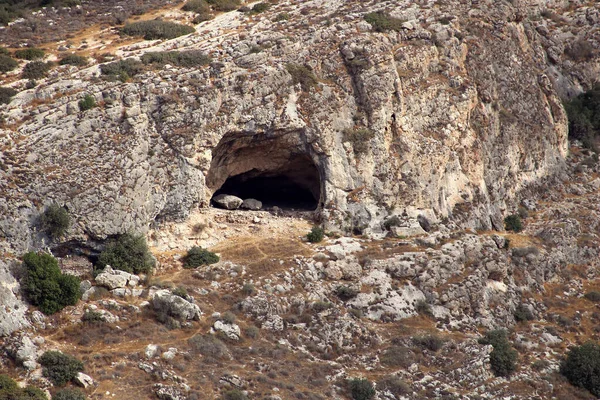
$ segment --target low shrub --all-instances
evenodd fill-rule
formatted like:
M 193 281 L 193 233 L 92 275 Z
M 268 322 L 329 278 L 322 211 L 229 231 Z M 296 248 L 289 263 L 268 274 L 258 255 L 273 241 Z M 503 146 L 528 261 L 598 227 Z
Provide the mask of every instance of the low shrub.
M 384 229 L 389 231 L 392 227 L 400 226 L 401 222 L 400 218 L 398 216 L 394 215 L 394 216 L 388 218 L 384 220 L 383 225 Z M 351 141 L 349 137 L 347 141 Z
M 187 290 L 183 287 L 180 286 L 172 290 L 172 294 L 182 298 L 185 299 L 187 298 L 188 294 Z
M 88 58 L 86 57 L 74 54 L 69 54 L 64 56 L 63 56 L 59 62 L 60 65 L 84 66 L 88 64 Z
M 281 13 L 280 13 L 275 17 L 273 21 L 276 22 L 286 21 L 289 20 L 290 16 L 288 13 L 283 12 Z
M 286 69 L 291 76 L 294 85 L 300 84 L 303 91 L 308 91 L 312 87 L 316 86 L 318 82 L 317 78 L 311 68 L 305 65 L 295 64 L 289 63 L 286 65 Z
M 513 214 L 508 216 L 504 219 L 505 229 L 509 231 L 518 232 L 522 232 L 523 228 L 521 217 L 517 214 Z
M 48 206 L 40 217 L 40 223 L 42 228 L 48 235 L 52 239 L 57 239 L 65 235 L 71 223 L 69 214 L 65 208 L 55 203 L 53 203 Z
M 25 275 L 22 282 L 22 289 L 25 296 L 30 303 L 39 307 L 42 312 L 46 314 L 52 314 L 57 312 L 69 305 L 76 305 L 81 296 L 80 285 L 80 279 L 71 275 L 62 274 L 57 261 L 52 255 L 45 253 L 28 252 L 23 257 L 23 264 L 25 271 Z
M 0 399 L 13 400 L 48 400 L 46 394 L 38 388 L 32 386 L 28 386 L 24 388 L 19 387 L 16 381 L 9 377 L 10 376 L 0 374 Z
M 416 312 L 420 315 L 432 318 L 434 315 L 431 306 L 424 300 L 420 300 L 416 302 L 415 308 Z
M 523 304 L 519 304 L 516 308 L 514 314 L 515 320 L 518 322 L 522 322 L 531 321 L 535 319 L 535 318 L 530 308 Z
M 596 291 L 589 291 L 591 292 L 587 292 L 584 296 L 587 300 L 594 302 L 600 302 L 600 292 Z
M 242 288 L 242 292 L 244 295 L 249 296 L 255 293 L 256 290 L 254 285 L 251 283 L 245 283 Z
M 404 20 L 390 16 L 389 14 L 382 11 L 375 12 L 369 13 L 364 16 L 365 21 L 369 23 L 373 28 L 377 32 L 396 31 L 400 31 L 402 28 L 402 24 L 406 22 Z
M 262 3 L 258 3 L 253 6 L 250 11 L 251 14 L 256 14 L 261 13 L 269 9 L 270 8 L 270 4 L 265 2 L 260 2 Z
M 574 42 L 569 46 L 565 48 L 564 53 L 566 55 L 571 59 L 575 61 L 585 61 L 589 60 L 593 58 L 595 53 L 593 45 L 588 41 L 584 39 L 581 39 Z
M 235 10 L 241 5 L 241 1 L 239 0 L 206 0 L 212 7 L 215 11 L 221 11 L 225 12 Z
M 189 250 L 187 254 L 184 258 L 184 268 L 188 269 L 195 268 L 205 265 L 210 265 L 219 262 L 220 259 L 218 255 L 203 248 L 198 246 L 194 246 Z
M 324 238 L 324 231 L 322 228 L 314 226 L 311 230 L 307 235 L 307 240 L 312 243 L 316 243 L 321 242 Z
M 88 94 L 86 94 L 82 100 L 80 100 L 78 104 L 81 111 L 85 111 L 93 108 L 96 106 L 96 102 L 94 97 Z
M 258 338 L 258 337 L 260 333 L 260 329 L 257 327 L 253 325 L 251 325 L 244 330 L 245 336 L 249 338 L 254 339 Z
M 600 135 L 600 85 L 596 85 L 593 89 L 574 98 L 564 104 L 568 116 L 569 124 L 569 139 L 580 140 L 584 146 L 598 152 L 598 146 L 597 142 Z
M 202 0 L 188 0 L 182 7 L 183 12 L 184 11 L 193 12 L 205 12 L 210 11 L 210 7 L 206 1 Z
M 0 104 L 8 104 L 12 101 L 12 97 L 16 95 L 18 93 L 15 89 L 7 87 L 0 87 Z
M 115 269 L 137 274 L 142 273 L 150 273 L 155 263 L 151 254 L 148 249 L 145 237 L 142 235 L 135 235 L 127 233 L 119 236 L 117 239 L 110 241 L 103 252 L 99 256 L 96 265 L 97 270 L 103 269 L 108 265 Z
M 206 357 L 217 359 L 222 359 L 226 358 L 229 354 L 227 347 L 221 340 L 214 336 L 209 334 L 201 335 L 197 334 L 188 340 L 188 342 L 194 352 L 198 353 Z
M 79 372 L 83 371 L 84 366 L 82 362 L 76 358 L 58 351 L 46 351 L 38 360 L 43 368 L 43 375 L 49 379 L 55 386 L 63 386 L 74 378 Z
M 376 392 L 371 382 L 364 378 L 355 378 L 348 381 L 350 393 L 353 400 L 370 400 L 375 396 Z
M 324 301 L 317 301 L 312 304 L 312 308 L 315 312 L 319 313 L 329 309 L 332 307 L 332 304 L 328 302 Z
M 340 286 L 338 286 L 335 290 L 335 294 L 343 301 L 347 301 L 357 296 L 359 292 L 355 289 L 344 285 Z
M 445 340 L 436 335 L 426 335 L 424 336 L 416 336 L 412 338 L 413 342 L 418 346 L 429 350 L 435 352 L 439 351 L 443 347 Z
M 78 389 L 69 388 L 65 388 L 65 389 L 60 390 L 57 392 L 52 396 L 52 400 L 86 400 L 86 397 L 84 393 Z
M 366 153 L 369 148 L 369 144 L 370 140 L 374 138 L 375 135 L 373 131 L 367 128 L 355 128 L 353 129 L 345 129 L 343 132 L 343 141 L 351 143 L 355 153 L 360 155 Z
M 125 59 L 106 64 L 100 65 L 101 73 L 111 78 L 118 79 L 123 82 L 127 81 L 131 78 L 143 71 L 144 67 L 141 61 L 131 59 Z
M 512 347 L 509 341 L 505 330 L 494 330 L 486 333 L 484 337 L 479 340 L 479 343 L 493 346 L 493 350 L 490 354 L 490 360 L 491 368 L 495 375 L 506 377 L 511 375 L 516 370 L 517 352 Z
M 161 65 L 170 64 L 176 66 L 191 68 L 192 67 L 197 67 L 209 64 L 211 62 L 211 58 L 201 51 L 195 50 L 185 51 L 181 52 L 177 51 L 165 52 L 148 52 L 141 57 L 141 61 L 145 64 L 152 64 Z
M 26 64 L 21 75 L 22 79 L 40 79 L 45 77 L 52 66 L 51 62 L 46 63 L 41 61 L 33 61 Z
M 245 393 L 238 389 L 233 389 L 225 392 L 222 397 L 223 400 L 247 400 L 248 398 Z
M 9 56 L 8 55 L 0 54 L 0 71 L 1 73 L 5 73 L 13 70 L 18 67 L 18 62 L 13 59 Z
M 85 312 L 81 318 L 81 321 L 87 324 L 89 324 L 93 325 L 103 323 L 105 322 L 102 313 L 95 311 L 91 311 L 89 310 Z
M 377 387 L 383 391 L 388 391 L 398 398 L 399 398 L 412 392 L 410 385 L 408 384 L 398 376 L 389 376 L 384 378 L 377 382 Z
M 220 319 L 224 322 L 228 324 L 233 324 L 235 323 L 237 319 L 236 315 L 229 311 L 228 311 L 224 313 L 223 314 Z
M 170 39 L 196 32 L 193 27 L 172 22 L 157 20 L 151 20 L 149 21 L 140 21 L 126 24 L 121 30 L 122 33 L 128 36 L 137 36 L 142 37 L 146 40 L 165 39 Z
M 398 345 L 394 345 L 387 348 L 383 353 L 380 358 L 381 363 L 386 366 L 407 368 L 414 363 L 415 359 L 415 355 L 409 348 L 402 346 Z
M 32 47 L 28 48 L 26 48 L 17 50 L 14 54 L 15 58 L 27 60 L 35 60 L 43 58 L 45 54 L 44 50 L 38 48 Z
M 568 379 L 570 383 L 576 386 L 584 388 L 590 391 L 595 397 L 600 397 L 600 345 L 593 342 L 588 342 L 580 346 L 571 347 L 565 359 L 560 366 L 560 373 Z

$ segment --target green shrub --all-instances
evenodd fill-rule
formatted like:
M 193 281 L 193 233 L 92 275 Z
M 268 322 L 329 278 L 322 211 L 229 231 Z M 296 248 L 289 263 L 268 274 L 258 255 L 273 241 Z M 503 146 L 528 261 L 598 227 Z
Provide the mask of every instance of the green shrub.
M 43 367 L 43 375 L 49 379 L 55 386 L 63 386 L 74 378 L 77 374 L 79 372 L 83 371 L 83 363 L 75 357 L 56 351 L 47 351 L 37 360 Z
M 430 305 L 424 300 L 420 300 L 416 302 L 415 308 L 416 312 L 420 315 L 432 318 L 433 317 L 434 317 L 432 309 Z
M 52 396 L 52 400 L 85 400 L 86 398 L 85 394 L 81 391 L 78 389 L 66 388 L 57 392 Z
M 584 296 L 587 300 L 594 302 L 600 302 L 600 292 L 596 291 L 589 291 L 591 292 L 587 292 Z
M 52 66 L 51 62 L 46 63 L 41 61 L 33 61 L 26 64 L 21 75 L 22 79 L 40 79 L 45 77 Z
M 270 8 L 270 4 L 265 2 L 260 2 L 262 3 L 258 3 L 253 6 L 250 11 L 251 14 L 256 14 L 261 13 L 269 9 Z
M 256 290 L 254 285 L 251 283 L 245 283 L 242 288 L 242 292 L 244 295 L 249 296 L 255 293 Z
M 239 7 L 241 3 L 240 0 L 206 0 L 212 7 L 213 9 L 217 11 L 221 11 L 225 12 L 235 10 Z
M 88 58 L 83 56 L 81 56 L 74 54 L 70 54 L 63 56 L 59 62 L 60 65 L 69 65 L 80 66 L 84 66 L 88 64 Z
M 100 324 L 105 322 L 103 315 L 100 312 L 96 311 L 91 311 L 89 310 L 85 312 L 81 318 L 81 321 L 88 324 Z
M 311 230 L 307 235 L 307 240 L 312 243 L 316 243 L 321 242 L 324 238 L 324 231 L 322 228 L 314 226 Z
M 195 268 L 200 266 L 213 264 L 219 262 L 220 259 L 218 255 L 203 248 L 198 246 L 193 246 L 188 252 L 184 259 L 184 268 L 188 269 Z
M 367 400 L 371 399 L 375 396 L 376 392 L 371 382 L 364 378 L 355 378 L 350 380 L 349 381 L 349 388 L 352 399 L 357 400 Z
M 593 342 L 588 342 L 580 346 L 576 346 L 570 349 L 565 360 L 561 363 L 560 373 L 566 377 L 572 385 L 588 389 L 595 397 L 600 397 L 600 345 Z
M 377 383 L 377 387 L 383 391 L 388 391 L 398 398 L 408 394 L 412 391 L 409 385 L 403 380 L 397 376 L 389 376 L 382 379 Z
M 0 47 L 0 55 L 10 56 L 10 52 L 8 51 L 9 50 L 3 47 Z
M 182 7 L 183 12 L 184 11 L 193 12 L 206 12 L 210 11 L 210 7 L 206 1 L 202 0 L 188 0 Z
M 138 36 L 142 37 L 146 40 L 165 39 L 170 39 L 189 34 L 196 31 L 193 27 L 172 22 L 157 20 L 152 20 L 148 21 L 142 21 L 126 24 L 121 30 L 122 33 L 128 36 Z
M 584 39 L 581 39 L 574 42 L 569 46 L 565 48 L 564 53 L 566 55 L 570 58 L 575 61 L 585 61 L 589 60 L 593 58 L 595 53 L 593 45 L 588 41 Z
M 278 22 L 285 21 L 289 20 L 290 16 L 288 13 L 283 12 L 281 13 L 280 13 L 274 18 L 274 22 Z
M 401 222 L 400 218 L 395 215 L 391 217 L 386 219 L 383 223 L 384 230 L 385 229 L 389 231 L 392 227 L 395 227 L 400 226 Z M 350 138 L 347 140 L 350 141 Z
M 195 50 L 187 51 L 180 52 L 176 51 L 166 52 L 148 52 L 141 57 L 141 61 L 145 64 L 154 64 L 161 65 L 170 64 L 176 66 L 191 68 L 192 67 L 197 67 L 209 64 L 211 62 L 211 58 L 201 51 Z
M 598 151 L 597 141 L 600 136 L 600 85 L 596 85 L 593 89 L 574 98 L 564 104 L 568 116 L 569 124 L 569 139 L 580 140 L 585 147 Z
M 229 324 L 233 324 L 235 323 L 237 318 L 236 315 L 229 311 L 227 311 L 221 316 L 221 320 L 226 323 Z
M 521 217 L 517 214 L 507 216 L 504 220 L 506 230 L 516 232 L 520 232 L 524 229 L 523 228 Z
M 140 61 L 132 59 L 126 59 L 110 63 L 101 65 L 100 68 L 102 74 L 115 79 L 119 79 L 120 81 L 125 82 L 136 75 L 143 71 L 143 65 Z
M 357 296 L 359 292 L 355 289 L 347 286 L 341 285 L 343 286 L 338 286 L 335 290 L 336 295 L 342 300 L 345 301 L 349 300 Z
M 30 48 L 21 49 L 16 51 L 15 52 L 15 57 L 19 59 L 30 60 L 34 60 L 43 58 L 45 54 L 44 50 L 38 48 L 32 47 Z
M 0 104 L 8 104 L 12 101 L 12 97 L 16 95 L 18 93 L 15 89 L 7 87 L 0 87 Z
M 9 56 L 8 55 L 0 54 L 0 71 L 1 73 L 5 73 L 13 70 L 18 67 L 18 62 L 13 59 Z
M 22 289 L 26 297 L 31 304 L 38 306 L 43 313 L 48 314 L 52 314 L 61 310 L 66 306 L 71 305 L 76 305 L 81 296 L 79 278 L 71 275 L 62 274 L 57 261 L 52 255 L 45 253 L 28 252 L 23 257 L 23 263 L 25 270 L 25 275 L 22 284 Z
M 259 328 L 253 325 L 247 327 L 244 332 L 246 337 L 253 339 L 257 339 L 260 333 L 260 332 Z
M 508 340 L 506 330 L 494 330 L 486 333 L 486 335 L 478 341 L 482 344 L 492 345 L 493 349 L 490 355 L 490 362 L 492 371 L 494 372 L 496 376 L 502 376 L 506 377 L 511 375 L 516 370 L 517 352 L 512 347 Z
M 514 314 L 515 320 L 518 322 L 522 322 L 531 321 L 535 319 L 535 318 L 529 307 L 528 307 L 523 304 L 519 304 L 516 308 Z
M 222 399 L 225 400 L 247 400 L 248 398 L 245 393 L 238 389 L 231 389 L 233 390 L 229 390 L 224 393 Z
M 0 374 L 0 399 L 5 400 L 46 400 L 48 399 L 46 395 L 43 391 L 38 388 L 30 386 L 23 388 L 19 387 L 17 383 L 12 379 L 6 375 Z
M 227 347 L 221 340 L 214 336 L 209 334 L 201 335 L 197 334 L 188 340 L 188 344 L 189 343 L 193 351 L 198 353 L 206 357 L 217 359 L 223 359 L 227 357 L 229 353 Z
M 369 142 L 375 135 L 373 131 L 367 128 L 355 128 L 353 129 L 345 129 L 343 132 L 343 141 L 351 143 L 355 153 L 360 155 L 366 153 L 369 148 Z
M 303 91 L 308 91 L 312 87 L 316 86 L 318 82 L 317 78 L 314 73 L 310 67 L 304 65 L 288 63 L 286 66 L 286 69 L 291 76 L 294 85 L 300 84 Z
M 86 94 L 83 99 L 79 101 L 79 107 L 81 111 L 85 111 L 93 108 L 96 106 L 96 102 L 94 97 L 88 94 Z
M 188 294 L 187 290 L 183 287 L 180 286 L 172 290 L 172 294 L 185 299 L 187 298 Z
M 154 260 L 147 246 L 145 237 L 142 235 L 135 235 L 127 233 L 119 236 L 116 240 L 110 241 L 103 252 L 100 255 L 95 268 L 99 270 L 103 269 L 108 265 L 115 269 L 137 274 L 142 273 L 149 273 L 154 266 Z
M 324 301 L 317 301 L 312 304 L 312 308 L 315 312 L 319 313 L 329 309 L 332 307 L 332 304 L 328 302 Z
M 55 240 L 65 235 L 71 223 L 68 211 L 63 207 L 55 203 L 51 203 L 45 210 L 40 219 L 41 226 L 51 239 Z
M 445 340 L 436 335 L 426 335 L 424 336 L 416 336 L 412 338 L 413 342 L 418 346 L 429 350 L 435 352 L 439 351 L 443 347 Z
M 364 16 L 365 21 L 369 23 L 373 28 L 377 32 L 396 31 L 400 31 L 402 28 L 402 24 L 406 22 L 406 21 L 393 17 L 386 13 L 382 11 L 375 12 L 369 13 Z

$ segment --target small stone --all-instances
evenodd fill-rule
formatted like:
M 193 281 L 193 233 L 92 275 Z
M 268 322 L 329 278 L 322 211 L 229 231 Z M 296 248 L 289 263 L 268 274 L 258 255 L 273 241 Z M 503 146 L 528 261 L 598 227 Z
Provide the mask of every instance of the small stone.
M 230 210 L 238 209 L 242 204 L 243 200 L 238 197 L 231 195 L 221 194 L 213 197 L 212 201 L 217 205 L 223 208 Z
M 262 207 L 262 202 L 258 200 L 250 198 L 244 200 L 241 205 L 240 208 L 244 209 L 253 210 L 260 210 Z

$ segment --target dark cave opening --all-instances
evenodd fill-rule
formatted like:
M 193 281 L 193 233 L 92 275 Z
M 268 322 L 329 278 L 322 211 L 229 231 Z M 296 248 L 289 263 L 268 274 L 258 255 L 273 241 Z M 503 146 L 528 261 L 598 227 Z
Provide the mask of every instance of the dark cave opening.
M 320 196 L 320 178 L 318 170 L 312 160 L 307 155 L 298 155 L 274 169 L 262 169 L 254 168 L 248 171 L 228 177 L 218 190 L 213 195 L 228 194 L 244 199 L 252 198 L 261 201 L 264 209 L 269 209 L 275 206 L 283 210 L 312 211 L 318 208 Z

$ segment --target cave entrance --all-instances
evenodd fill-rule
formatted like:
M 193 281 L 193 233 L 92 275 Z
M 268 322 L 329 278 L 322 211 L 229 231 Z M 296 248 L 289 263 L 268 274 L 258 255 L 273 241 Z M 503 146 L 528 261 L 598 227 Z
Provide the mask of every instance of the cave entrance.
M 264 209 L 270 209 L 277 207 L 283 210 L 313 211 L 318 208 L 321 196 L 321 182 L 319 170 L 298 136 L 290 134 L 271 137 L 255 135 L 230 134 L 223 138 L 213 151 L 213 158 L 207 180 L 207 186 L 214 191 L 213 196 L 224 194 L 234 195 L 242 199 L 252 198 L 261 201 Z

